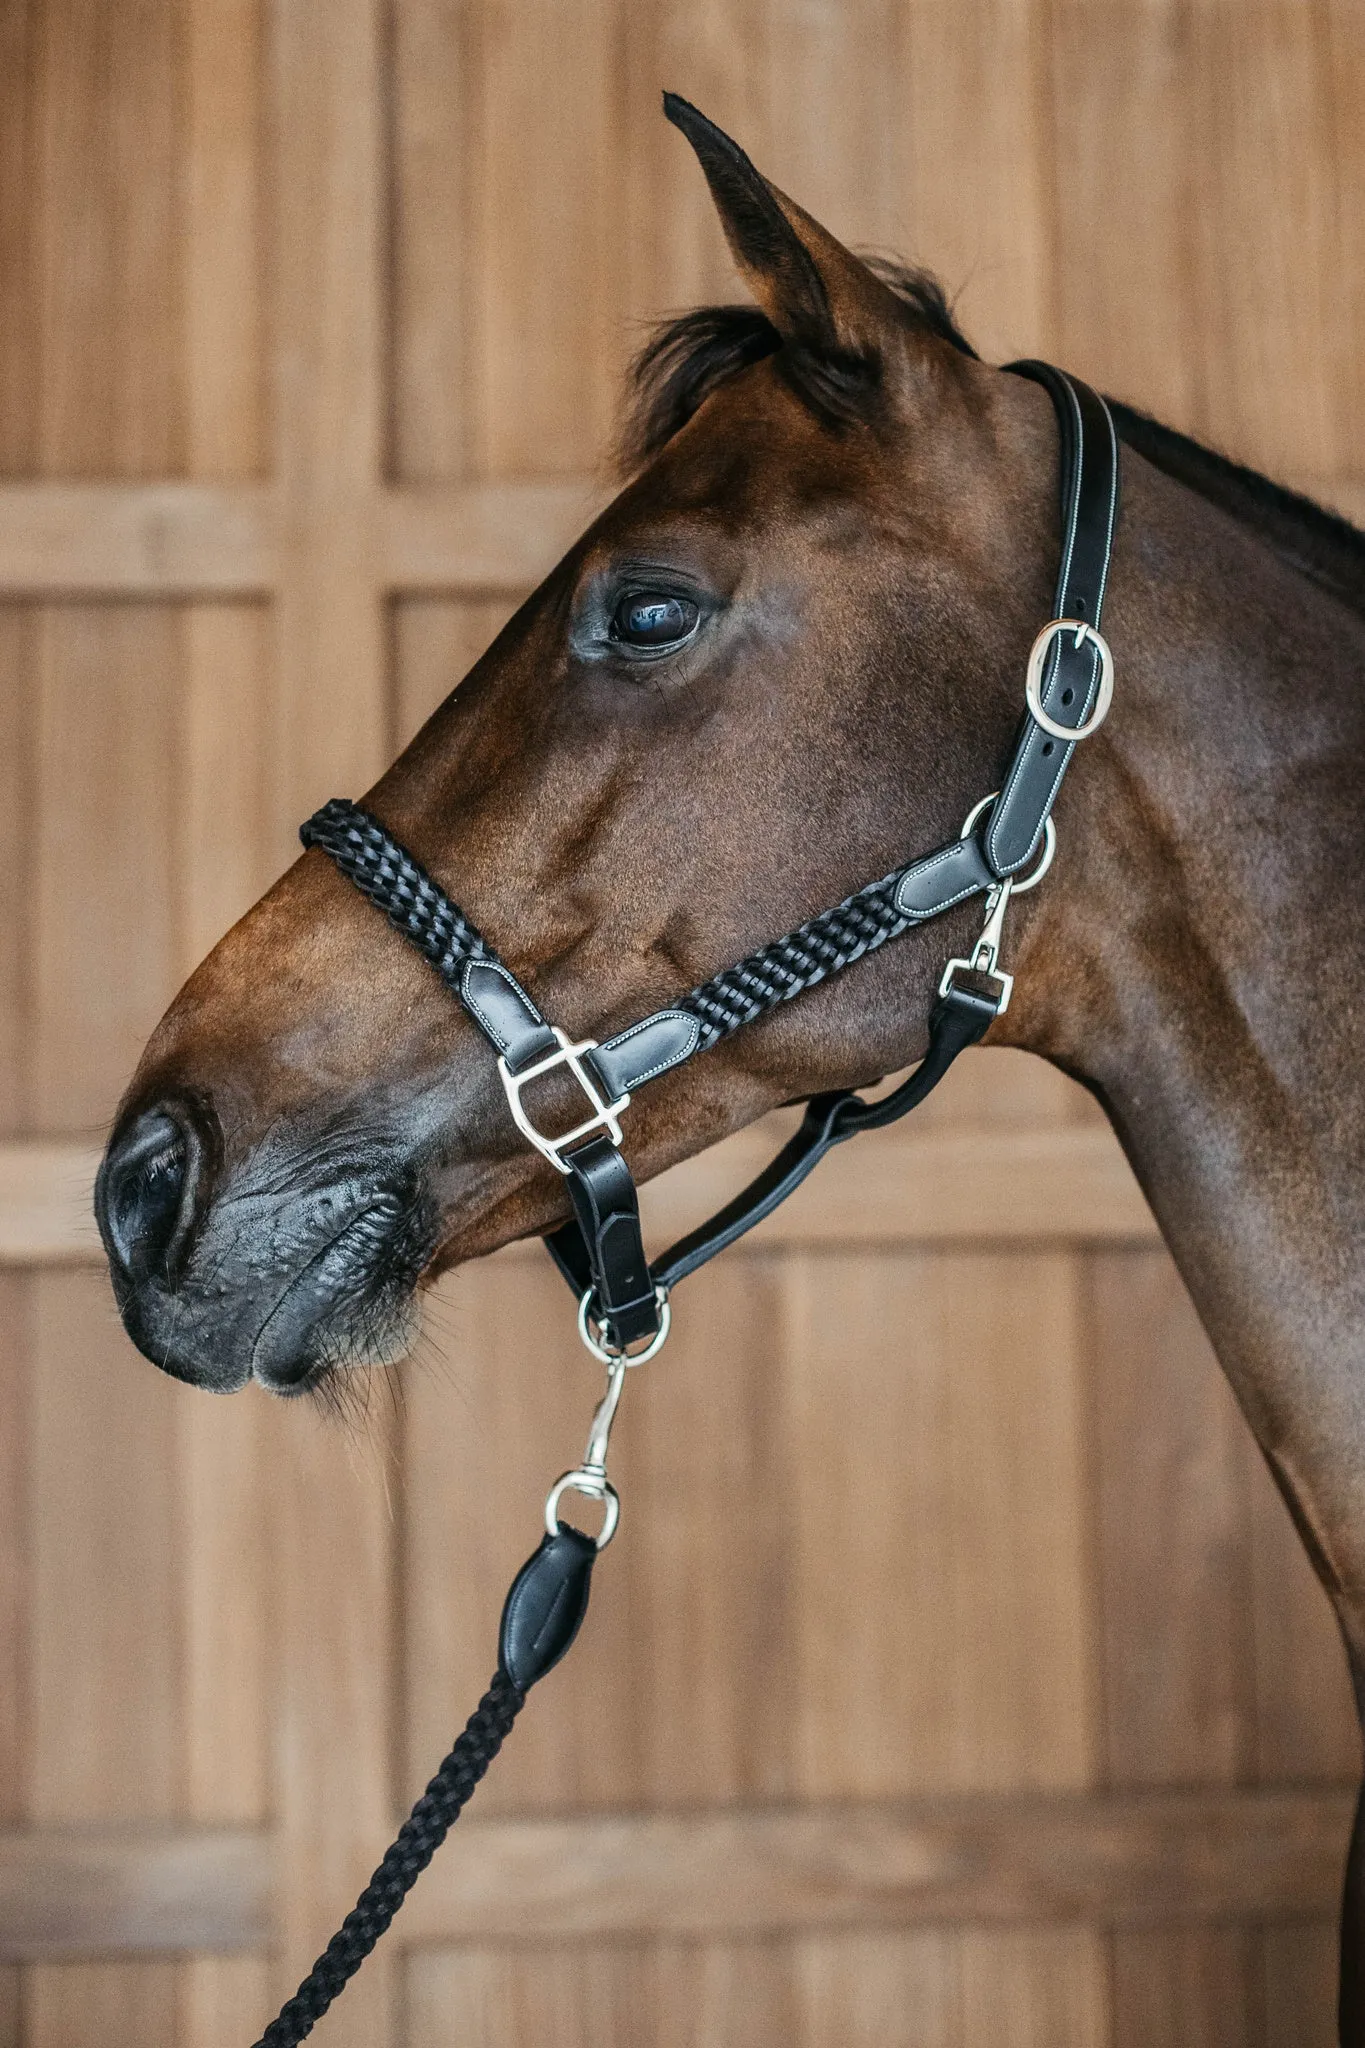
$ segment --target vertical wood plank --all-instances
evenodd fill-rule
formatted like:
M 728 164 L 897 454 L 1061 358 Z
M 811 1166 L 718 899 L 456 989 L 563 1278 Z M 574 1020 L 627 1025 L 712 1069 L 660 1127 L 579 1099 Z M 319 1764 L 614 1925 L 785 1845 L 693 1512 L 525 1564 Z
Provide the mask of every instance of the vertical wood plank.
M 13 5 L 0 10 L 0 272 L 7 284 L 0 296 L 0 476 L 31 474 L 37 462 L 41 367 L 40 318 L 41 296 L 40 212 L 37 200 L 41 164 L 40 19 L 37 8 Z
M 34 756 L 37 720 L 32 716 L 38 668 L 39 624 L 35 608 L 23 605 L 0 606 L 0 861 L 14 882 L 0 908 L 0 1131 L 14 1132 L 24 1128 L 29 1097 L 28 1058 L 31 959 L 33 935 L 30 902 L 38 821 L 35 813 Z
M 477 348 L 478 435 L 474 457 L 479 475 L 502 478 L 580 474 L 600 464 L 610 435 L 622 342 L 613 207 L 616 137 L 613 88 L 613 0 L 582 0 L 570 10 L 551 0 L 518 0 L 516 5 L 484 9 L 481 40 L 483 117 L 474 209 L 480 287 L 473 315 Z
M 125 2048 L 148 2048 L 148 2044 L 173 2042 L 176 2016 L 176 1970 L 174 1964 L 119 1961 L 35 1966 L 27 1971 L 24 2001 L 24 2048 L 71 2048 L 86 2041 Z
M 1201 116 L 1194 127 L 1200 303 L 1197 330 L 1204 355 L 1201 432 L 1240 458 L 1282 476 L 1333 475 L 1338 460 L 1330 371 L 1321 342 L 1332 288 L 1330 110 L 1312 16 L 1293 0 L 1201 0 L 1189 10 L 1191 63 Z
M 1255 1747 L 1249 1569 L 1240 1416 L 1167 1254 L 1145 1251 L 1101 1253 L 1090 1267 L 1107 1764 L 1110 1781 L 1118 1785 L 1233 1782 L 1250 1775 Z
M 474 204 L 471 172 L 480 138 L 479 10 L 456 0 L 396 0 L 393 12 L 393 254 L 392 471 L 405 482 L 456 481 L 469 472 L 478 363 L 469 330 L 471 301 L 478 288 L 478 272 L 469 242 Z
M 1194 116 L 1183 7 L 1175 0 L 1058 0 L 1052 11 L 1051 102 L 1059 360 L 1107 392 L 1129 399 L 1186 431 L 1200 414 L 1200 358 L 1194 324 L 1196 196 L 1187 127 Z
M 911 1933 L 880 1931 L 799 1940 L 794 1947 L 799 2016 L 797 2035 L 804 2048 L 958 2048 L 961 2025 L 960 1948 L 955 1934 L 936 1930 Z
M 792 1264 L 788 1319 L 791 1455 L 795 1475 L 818 1471 L 829 1513 L 816 1523 L 803 1516 L 794 1527 L 802 1788 L 810 1796 L 886 1796 L 939 1789 L 1086 1785 L 1095 1770 L 1096 1729 L 1083 1482 L 1084 1463 L 1072 1268 L 1066 1258 L 897 1253 L 835 1256 L 811 1252 Z M 856 1398 L 850 1399 L 849 1371 L 856 1362 Z
M 187 391 L 187 455 L 190 474 L 203 478 L 236 478 L 258 474 L 264 457 L 262 258 L 260 243 L 260 185 L 263 152 L 262 91 L 262 0 L 184 0 L 186 99 L 185 137 L 184 306 Z
M 134 1354 L 114 1322 L 103 1276 L 74 1272 L 34 1277 L 35 1329 L 28 1548 L 32 1561 L 28 1732 L 27 1816 L 38 1826 L 168 1820 L 182 1796 L 178 1734 L 178 1540 L 173 1473 L 174 1403 L 191 1397 Z M 146 2042 L 173 2040 L 176 1970 L 170 1963 L 38 1966 L 28 1973 L 25 2027 L 30 2048 L 65 2048 L 72 2040 L 95 2039 L 111 2048 L 146 2048 Z
M 1113 2048 L 1252 2048 L 1260 2039 L 1258 2004 L 1255 1997 L 1253 1936 L 1238 1926 L 1193 1929 L 1157 1928 L 1117 1933 L 1112 1939 Z
M 917 0 L 905 10 L 900 62 L 903 251 L 941 276 L 975 345 L 992 361 L 1026 353 L 1055 355 L 1047 49 L 1041 0 L 980 0 L 968 7 L 955 0 Z
M 33 48 L 40 134 L 37 170 L 41 344 L 37 373 L 38 465 L 46 474 L 138 476 L 178 472 L 185 462 L 183 366 L 177 239 L 180 230 L 178 142 L 179 86 L 176 10 L 172 0 L 138 0 L 138 4 L 110 9 L 96 0 L 53 0 L 43 9 Z
M 38 824 L 31 1115 L 40 1130 L 95 1134 L 105 1128 L 150 1029 L 174 988 L 176 971 L 172 898 L 176 721 L 175 690 L 181 660 L 179 622 L 172 608 L 133 605 L 52 607 L 42 617 L 37 717 Z
M 1110 2048 L 1107 1975 L 1100 1937 L 1083 1928 L 1058 1927 L 1049 1929 L 996 1931 L 969 1929 L 962 1937 L 963 2048 Z
M 467 673 L 516 610 L 519 597 L 492 595 L 480 598 L 454 600 L 415 598 L 396 601 L 392 614 L 394 664 L 392 752 L 398 752 Z
M 27 1275 L 0 1273 L 0 1823 L 13 1828 L 23 1822 L 25 1805 L 26 1691 L 29 1617 L 29 1487 L 28 1454 L 33 1336 L 32 1289 Z M 0 2043 L 5 2048 L 18 2048 L 20 1973 L 16 1967 L 0 1967 Z
M 274 16 L 272 121 L 275 140 L 274 355 L 275 460 L 283 529 L 282 573 L 276 608 L 279 632 L 278 705 L 273 753 L 278 772 L 272 807 L 280 863 L 294 856 L 296 824 L 330 794 L 363 790 L 382 766 L 384 742 L 383 633 L 374 555 L 374 495 L 380 472 L 382 289 L 381 211 L 383 18 L 379 0 L 279 0 Z
M 1337 2003 L 1339 1942 L 1336 1924 L 1308 1921 L 1265 1928 L 1259 1936 L 1263 1982 L 1265 2048 L 1338 2048 Z

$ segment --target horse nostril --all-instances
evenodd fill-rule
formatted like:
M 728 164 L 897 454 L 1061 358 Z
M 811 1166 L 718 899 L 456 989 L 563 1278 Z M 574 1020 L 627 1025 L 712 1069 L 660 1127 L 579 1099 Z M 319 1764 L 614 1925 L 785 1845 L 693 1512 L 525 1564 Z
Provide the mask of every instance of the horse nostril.
M 96 1187 L 96 1211 L 105 1245 L 120 1274 L 134 1283 L 150 1277 L 171 1281 L 189 1246 L 203 1161 L 203 1148 L 196 1130 L 184 1113 L 163 1107 L 145 1112 L 110 1142 Z

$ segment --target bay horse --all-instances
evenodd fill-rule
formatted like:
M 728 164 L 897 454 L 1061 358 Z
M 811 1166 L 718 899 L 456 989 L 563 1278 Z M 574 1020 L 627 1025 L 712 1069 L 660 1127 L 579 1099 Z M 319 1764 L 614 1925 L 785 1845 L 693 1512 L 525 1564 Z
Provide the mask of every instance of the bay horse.
M 702 308 L 662 328 L 637 365 L 624 455 L 628 481 L 366 798 L 366 805 L 490 931 L 546 1014 L 603 1037 L 957 828 L 998 776 L 1019 720 L 1021 667 L 1056 572 L 1057 427 L 1045 393 L 980 361 L 925 275 L 858 258 L 765 180 L 729 138 L 675 99 L 667 108 L 696 150 L 753 305 Z M 1365 856 L 1365 537 L 1319 508 L 1117 403 L 1123 500 L 1106 620 L 1122 672 L 1113 718 L 1087 746 L 1059 801 L 1056 873 L 1012 917 L 1015 998 L 986 1041 L 1031 1049 L 1087 1085 L 1111 1118 L 1337 1614 L 1361 1704 L 1365 1701 L 1365 945 L 1343 889 Z M 208 956 L 158 1025 L 121 1107 L 100 1177 L 96 1205 L 126 1328 L 157 1366 L 197 1386 L 299 1393 L 409 1348 L 420 1290 L 436 1273 L 565 1220 L 564 1182 L 514 1131 L 487 1049 L 432 976 L 315 849 L 305 854 Z M 636 1174 L 650 1176 L 783 1103 L 904 1069 L 922 1055 L 944 944 L 913 932 L 658 1082 L 632 1111 L 627 1142 Z M 1365 1825 L 1357 1815 L 1343 1904 L 1340 2030 L 1346 2048 L 1365 2048 Z M 946 920 L 955 948 L 975 931 L 970 903 Z

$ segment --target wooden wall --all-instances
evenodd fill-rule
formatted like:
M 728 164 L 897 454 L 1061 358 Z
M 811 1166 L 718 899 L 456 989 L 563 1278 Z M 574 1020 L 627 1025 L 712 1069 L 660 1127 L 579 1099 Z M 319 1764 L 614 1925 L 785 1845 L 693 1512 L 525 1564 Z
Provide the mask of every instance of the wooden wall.
M 661 84 L 693 95 L 833 229 L 936 267 L 986 352 L 1041 352 L 1332 501 L 1365 509 L 1365 21 L 1350 0 L 405 0 L 0 0 L 0 1852 L 0 2043 L 6 2048 L 243 2048 L 325 1938 L 491 1670 L 497 1596 L 534 1539 L 544 1483 L 576 1453 L 594 1387 L 545 1264 L 516 1249 L 441 1288 L 417 1359 L 352 1428 L 248 1394 L 220 1403 L 161 1379 L 122 1339 L 84 1214 L 91 1154 L 149 1025 L 191 963 L 290 856 L 296 822 L 327 794 L 362 789 L 598 501 L 619 367 L 649 315 L 734 289 L 698 170 L 656 108 Z M 1082 1097 L 1036 1062 L 978 1054 L 917 1126 L 834 1161 L 782 1218 L 688 1289 L 667 1355 L 634 1386 L 619 1438 L 627 1512 L 579 1652 L 537 1695 L 478 1807 L 319 2037 L 339 2048 L 729 2048 L 1324 2048 L 1331 2039 L 1333 1907 L 1358 1744 L 1329 1615 L 1114 1144 Z M 753 1147 L 744 1137 L 653 1194 L 657 1230 L 737 1180 Z

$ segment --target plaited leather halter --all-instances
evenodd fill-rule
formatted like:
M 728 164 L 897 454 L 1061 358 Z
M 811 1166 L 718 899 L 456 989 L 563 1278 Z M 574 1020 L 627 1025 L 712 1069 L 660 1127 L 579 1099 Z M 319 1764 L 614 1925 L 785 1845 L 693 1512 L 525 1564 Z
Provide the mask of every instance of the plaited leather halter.
M 1114 664 L 1099 629 L 1118 510 L 1118 447 L 1107 406 L 1089 387 L 1040 361 L 1007 366 L 1048 390 L 1060 424 L 1063 545 L 1053 617 L 1037 636 L 1027 662 L 1025 715 L 1000 787 L 974 806 L 958 839 L 887 875 L 603 1043 L 571 1041 L 549 1022 L 475 927 L 379 821 L 354 803 L 334 799 L 303 826 L 302 840 L 321 849 L 423 954 L 495 1049 L 511 1115 L 522 1135 L 566 1177 L 575 1218 L 544 1240 L 579 1299 L 579 1332 L 609 1373 L 582 1465 L 557 1480 L 546 1504 L 546 1536 L 513 1582 L 503 1611 L 498 1668 L 487 1693 L 328 1947 L 256 2047 L 296 2048 L 375 1945 L 496 1754 L 531 1686 L 567 1652 L 586 1612 L 593 1560 L 615 1531 L 620 1504 L 606 1472 L 607 1443 L 628 1367 L 657 1351 L 667 1333 L 672 1287 L 772 1212 L 836 1143 L 890 1123 L 917 1106 L 1008 1004 L 1013 978 L 999 966 L 1003 924 L 1011 896 L 1042 880 L 1056 847 L 1050 812 L 1076 744 L 1099 728 L 1110 707 Z M 930 1022 L 928 1054 L 907 1081 L 878 1102 L 843 1089 L 811 1097 L 802 1125 L 767 1170 L 721 1211 L 650 1265 L 644 1252 L 634 1180 L 620 1150 L 622 1118 L 636 1090 L 901 934 L 984 892 L 986 921 L 970 956 L 947 962 Z M 567 1133 L 549 1136 L 532 1123 L 523 1099 L 528 1083 L 562 1066 L 577 1080 L 590 1113 Z M 568 1489 L 602 1502 L 605 1520 L 595 1540 L 558 1519 L 559 1497 Z
M 868 886 L 604 1042 L 571 1042 L 539 1009 L 473 924 L 376 818 L 348 800 L 330 801 L 301 828 L 304 845 L 319 847 L 424 955 L 493 1046 L 512 1115 L 520 1132 L 567 1180 L 575 1218 L 544 1240 L 607 1348 L 619 1351 L 658 1339 L 673 1287 L 769 1214 L 837 1143 L 900 1118 L 925 1098 L 963 1048 L 979 1040 L 1008 1003 L 1013 979 L 998 966 L 1003 920 L 1011 896 L 1041 881 L 1056 844 L 1049 815 L 1074 748 L 1108 714 L 1113 660 L 1099 629 L 1118 506 L 1117 445 L 1108 409 L 1090 388 L 1041 361 L 1009 365 L 1050 392 L 1060 426 L 1063 545 L 1053 618 L 1038 635 L 1029 658 L 1024 721 L 1000 787 L 972 810 L 960 837 Z M 800 1129 L 767 1170 L 720 1212 L 649 1265 L 643 1248 L 634 1180 L 620 1150 L 622 1118 L 636 1090 L 898 936 L 984 891 L 987 921 L 971 956 L 947 963 L 930 1023 L 929 1053 L 913 1075 L 888 1097 L 870 1104 L 850 1090 L 813 1096 Z M 525 1108 L 527 1085 L 562 1066 L 582 1090 L 588 1115 L 557 1137 L 539 1130 Z

